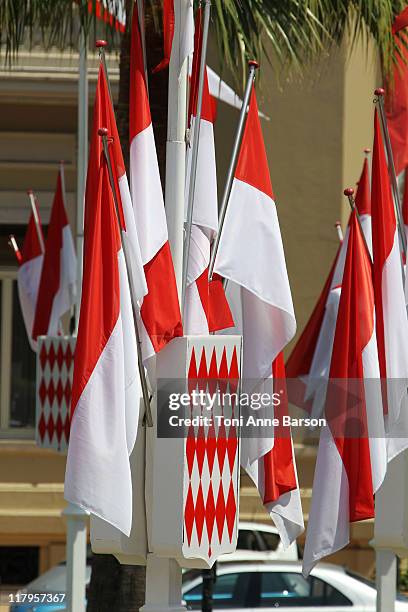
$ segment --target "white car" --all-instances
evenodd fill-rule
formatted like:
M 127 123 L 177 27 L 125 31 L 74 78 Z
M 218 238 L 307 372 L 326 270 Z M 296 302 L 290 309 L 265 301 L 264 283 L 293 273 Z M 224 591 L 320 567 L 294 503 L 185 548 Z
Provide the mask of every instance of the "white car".
M 278 609 L 305 612 L 375 612 L 376 608 L 376 588 L 371 582 L 352 573 L 339 566 L 323 563 L 317 565 L 306 580 L 302 575 L 300 562 L 277 562 L 270 563 L 244 563 L 233 565 L 222 564 L 217 567 L 217 575 L 213 592 L 213 609 L 227 609 L 232 612 L 259 612 Z M 193 569 L 183 575 L 183 599 L 189 610 L 201 609 L 202 599 L 202 577 Z M 408 599 L 399 595 L 395 608 L 395 612 L 408 612 Z
M 298 548 L 295 542 L 285 550 L 276 527 L 260 523 L 240 521 L 237 546 L 237 550 L 233 553 L 222 555 L 219 559 L 219 563 L 228 563 L 245 561 L 256 561 L 295 560 L 299 560 Z

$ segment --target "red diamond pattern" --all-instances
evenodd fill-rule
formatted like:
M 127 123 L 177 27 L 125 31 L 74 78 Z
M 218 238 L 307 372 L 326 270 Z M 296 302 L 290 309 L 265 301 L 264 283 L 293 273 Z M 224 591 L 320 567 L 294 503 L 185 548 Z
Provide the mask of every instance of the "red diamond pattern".
M 60 343 L 58 349 L 56 359 L 59 370 L 61 370 L 64 360 L 64 352 Z
M 40 436 L 40 440 L 43 441 L 44 439 L 45 434 L 46 430 L 46 424 L 44 416 L 44 415 L 42 412 L 38 425 L 38 431 Z
M 236 427 L 226 426 L 223 422 L 219 423 L 212 419 L 210 426 L 199 425 L 195 427 L 191 426 L 188 431 L 185 445 L 187 478 L 184 511 L 184 546 L 188 545 L 190 555 L 197 551 L 197 542 L 201 553 L 210 559 L 214 553 L 220 554 L 222 547 L 230 549 L 234 540 L 237 517 L 238 449 L 238 431 Z M 189 391 L 198 387 L 210 393 L 215 393 L 218 386 L 221 393 L 228 391 L 236 392 L 239 379 L 239 366 L 237 349 L 228 355 L 225 347 L 218 354 L 215 347 L 206 353 L 206 349 L 193 347 L 190 355 L 188 386 Z M 202 416 L 212 416 L 212 412 L 201 409 Z
M 66 450 L 68 444 L 70 427 L 70 409 L 73 369 L 72 367 L 74 353 L 73 344 L 74 340 L 61 337 L 40 339 L 40 346 L 38 356 L 39 380 L 37 391 L 37 441 L 42 446 L 62 451 Z M 64 369 L 64 378 L 61 377 Z
M 52 342 L 51 345 L 50 349 L 48 353 L 48 360 L 50 365 L 51 371 L 53 370 L 56 359 L 56 356 L 54 346 Z

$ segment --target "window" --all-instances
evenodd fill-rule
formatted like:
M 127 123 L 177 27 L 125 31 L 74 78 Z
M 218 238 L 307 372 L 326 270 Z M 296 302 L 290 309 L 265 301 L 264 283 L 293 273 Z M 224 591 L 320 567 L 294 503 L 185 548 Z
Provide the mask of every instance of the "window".
M 240 529 L 238 535 L 237 550 L 245 550 L 260 551 L 261 549 L 260 543 L 254 531 L 250 530 L 246 530 Z
M 280 536 L 277 534 L 271 532 L 267 532 L 259 531 L 258 536 L 264 544 L 264 550 L 269 551 L 276 551 L 279 545 L 280 541 Z
M 39 566 L 39 547 L 0 547 L 0 582 L 3 586 L 10 585 L 23 586 L 38 576 Z
M 258 607 L 274 607 L 276 608 L 301 607 L 342 606 L 351 606 L 352 604 L 350 600 L 332 586 L 319 579 L 312 577 L 305 579 L 300 573 L 278 572 L 265 572 L 260 575 L 260 583 Z
M 35 412 L 36 357 L 28 342 L 20 306 L 17 287 L 17 266 L 14 254 L 8 243 L 8 238 L 10 234 L 14 235 L 21 249 L 26 231 L 26 224 L 16 225 L 0 224 L 0 231 L 0 437 L 34 438 Z
M 35 409 L 36 357 L 28 342 L 19 302 L 16 278 L 16 270 L 10 269 L 0 269 L 0 427 L 2 437 L 34 437 Z
M 243 608 L 248 607 L 249 586 L 251 578 L 251 573 L 244 573 L 239 573 L 223 574 L 218 576 L 214 585 L 213 596 L 213 605 L 215 609 L 230 608 Z M 183 595 L 189 609 L 195 610 L 201 609 L 202 595 L 202 583 L 201 583 Z

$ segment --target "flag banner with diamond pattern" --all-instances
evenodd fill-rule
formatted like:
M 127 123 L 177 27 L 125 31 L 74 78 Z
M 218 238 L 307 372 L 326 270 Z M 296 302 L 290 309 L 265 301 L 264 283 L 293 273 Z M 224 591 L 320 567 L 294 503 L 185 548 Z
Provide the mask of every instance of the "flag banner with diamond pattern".
M 44 336 L 38 338 L 37 369 L 36 400 L 36 439 L 37 445 L 43 448 L 50 448 L 60 452 L 66 452 L 68 445 L 70 426 L 69 410 L 71 398 L 73 367 L 76 338 L 72 337 L 54 337 Z

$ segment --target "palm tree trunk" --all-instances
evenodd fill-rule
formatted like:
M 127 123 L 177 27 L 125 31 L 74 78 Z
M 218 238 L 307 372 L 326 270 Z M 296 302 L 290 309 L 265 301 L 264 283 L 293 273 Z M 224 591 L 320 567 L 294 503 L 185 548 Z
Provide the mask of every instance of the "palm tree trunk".
M 88 594 L 87 612 L 138 612 L 145 602 L 145 567 L 139 566 L 120 565 L 113 555 L 94 555 L 92 566 L 92 571 Z M 167 127 L 167 108 L 168 70 L 152 75 L 152 69 L 161 61 L 163 52 L 161 33 L 155 29 L 153 19 L 153 2 L 148 2 L 146 6 L 145 26 L 146 30 L 146 41 L 149 81 L 150 104 L 154 129 L 161 176 L 164 186 Z M 130 19 L 128 19 L 127 28 L 121 39 L 120 56 L 120 73 L 118 101 L 116 111 L 118 129 L 125 161 L 129 177 L 129 118 L 130 56 Z M 126 14 L 131 15 L 133 0 L 126 0 Z M 155 0 L 156 6 L 161 6 L 160 0 Z

